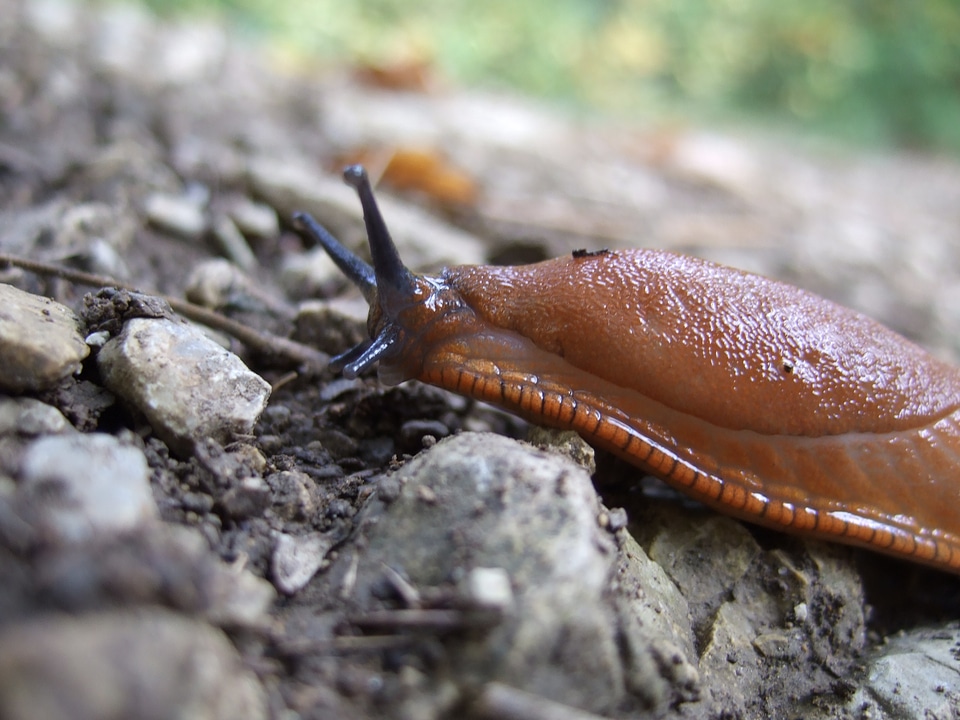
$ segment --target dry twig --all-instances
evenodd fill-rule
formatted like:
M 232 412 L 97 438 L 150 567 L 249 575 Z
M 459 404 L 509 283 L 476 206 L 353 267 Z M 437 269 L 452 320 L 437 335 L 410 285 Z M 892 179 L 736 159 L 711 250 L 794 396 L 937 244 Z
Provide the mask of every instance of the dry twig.
M 473 718 L 496 720 L 604 720 L 601 716 L 553 701 L 547 698 L 520 690 L 498 682 L 490 682 L 484 686 L 470 707 L 470 714 Z
M 189 319 L 226 333 L 248 347 L 266 356 L 284 358 L 299 366 L 303 371 L 311 374 L 319 372 L 326 368 L 330 358 L 327 354 L 303 344 L 271 333 L 258 331 L 207 308 L 172 296 L 156 295 L 167 302 L 174 311 Z M 13 266 L 38 275 L 54 277 L 77 284 L 95 287 L 113 287 L 134 292 L 139 291 L 136 287 L 113 278 L 72 269 L 53 264 L 6 254 L 0 254 L 0 266 Z

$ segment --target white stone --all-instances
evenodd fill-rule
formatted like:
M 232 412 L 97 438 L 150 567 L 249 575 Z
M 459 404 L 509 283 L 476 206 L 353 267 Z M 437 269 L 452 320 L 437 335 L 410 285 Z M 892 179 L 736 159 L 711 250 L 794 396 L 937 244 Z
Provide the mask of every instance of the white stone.
M 481 607 L 497 609 L 508 609 L 514 600 L 508 572 L 502 568 L 477 568 L 471 569 L 467 576 L 466 583 L 467 594 L 470 600 Z
M 188 452 L 195 440 L 209 437 L 222 444 L 228 443 L 237 436 L 250 434 L 269 397 L 271 388 L 266 381 L 248 369 L 238 357 L 219 345 L 193 326 L 167 319 L 150 319 L 138 318 L 127 322 L 122 333 L 104 346 L 98 356 L 98 364 L 106 386 L 143 413 L 159 437 L 177 451 Z
M 113 436 L 102 434 L 78 434 L 47 436 L 34 441 L 26 449 L 20 465 L 20 492 L 32 495 L 43 528 L 62 541 L 81 542 L 97 533 L 106 532 L 118 533 L 129 530 L 157 516 L 158 512 L 149 483 L 149 469 L 144 455 L 138 448 L 123 444 Z
M 279 532 L 271 563 L 273 581 L 278 590 L 286 594 L 293 594 L 306 586 L 322 565 L 327 555 L 336 542 L 333 533 L 314 532 L 301 536 L 294 536 Z

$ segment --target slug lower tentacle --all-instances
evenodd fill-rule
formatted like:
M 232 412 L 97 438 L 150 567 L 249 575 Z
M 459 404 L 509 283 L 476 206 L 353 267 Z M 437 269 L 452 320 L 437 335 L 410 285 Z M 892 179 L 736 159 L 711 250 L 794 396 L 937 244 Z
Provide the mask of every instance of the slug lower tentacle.
M 295 216 L 301 228 L 326 250 L 372 305 L 367 328 L 372 339 L 337 359 L 350 377 L 378 363 L 382 380 L 393 383 L 413 378 L 501 406 L 535 423 L 575 430 L 594 445 L 607 449 L 716 509 L 764 525 L 866 547 L 960 574 L 960 371 L 869 318 L 790 285 L 682 255 L 648 249 L 587 253 L 518 267 L 449 267 L 433 278 L 414 275 L 404 267 L 379 212 L 363 169 L 354 165 L 344 175 L 361 197 L 374 268 L 352 255 L 308 215 Z

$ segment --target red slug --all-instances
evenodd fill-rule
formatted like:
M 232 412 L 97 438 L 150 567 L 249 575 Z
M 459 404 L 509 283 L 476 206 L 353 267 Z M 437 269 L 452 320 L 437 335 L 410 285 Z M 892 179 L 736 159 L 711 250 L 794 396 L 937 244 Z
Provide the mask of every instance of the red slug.
M 359 192 L 374 267 L 351 254 L 308 214 L 296 214 L 297 225 L 320 243 L 370 303 L 369 340 L 331 361 L 350 378 L 379 362 L 381 378 L 390 384 L 413 378 L 502 407 L 536 424 L 570 429 L 715 509 L 762 525 L 865 547 L 960 574 L 960 371 L 867 317 L 792 286 L 690 257 L 654 250 L 578 252 L 572 256 L 518 267 L 449 267 L 436 276 L 416 276 L 404 267 L 377 207 L 363 167 L 353 165 L 343 176 Z

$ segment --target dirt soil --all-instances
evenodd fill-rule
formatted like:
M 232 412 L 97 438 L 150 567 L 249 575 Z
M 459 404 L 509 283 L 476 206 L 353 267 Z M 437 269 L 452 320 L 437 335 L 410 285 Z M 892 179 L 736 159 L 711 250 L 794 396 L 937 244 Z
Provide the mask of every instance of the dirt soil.
M 533 447 L 503 439 L 528 437 L 525 422 L 415 381 L 387 388 L 371 373 L 347 381 L 321 362 L 364 338 L 366 305 L 330 263 L 293 231 L 292 213 L 309 210 L 348 245 L 365 253 L 359 203 L 337 174 L 346 161 L 366 163 L 405 263 L 420 272 L 448 264 L 530 262 L 585 248 L 641 246 L 674 249 L 787 280 L 868 313 L 948 359 L 960 359 L 960 165 L 954 159 L 860 152 L 787 136 L 638 122 L 634 126 L 571 117 L 518 98 L 451 87 L 426 69 L 283 67 L 215 25 L 161 23 L 140 10 L 45 0 L 0 0 L 0 252 L 111 278 L 147 297 L 9 267 L 0 281 L 72 307 L 91 350 L 76 373 L 40 388 L 5 391 L 58 409 L 68 422 L 28 427 L 22 405 L 0 446 L 0 717 L 91 717 L 450 718 L 629 718 L 960 717 L 960 584 L 951 576 L 862 551 L 789 537 L 718 516 L 619 461 L 552 434 Z M 177 317 L 156 295 L 208 307 L 214 337 L 272 386 L 269 402 L 251 428 L 172 432 L 122 382 L 109 380 L 99 350 L 131 321 L 168 322 Z M 115 438 L 90 465 L 144 461 L 150 500 L 129 523 L 102 517 L 93 531 L 70 536 L 61 517 L 40 521 L 55 486 L 26 490 L 38 441 L 76 430 Z M 78 463 L 66 471 L 82 478 L 92 469 Z M 155 354 L 147 364 L 178 363 Z

